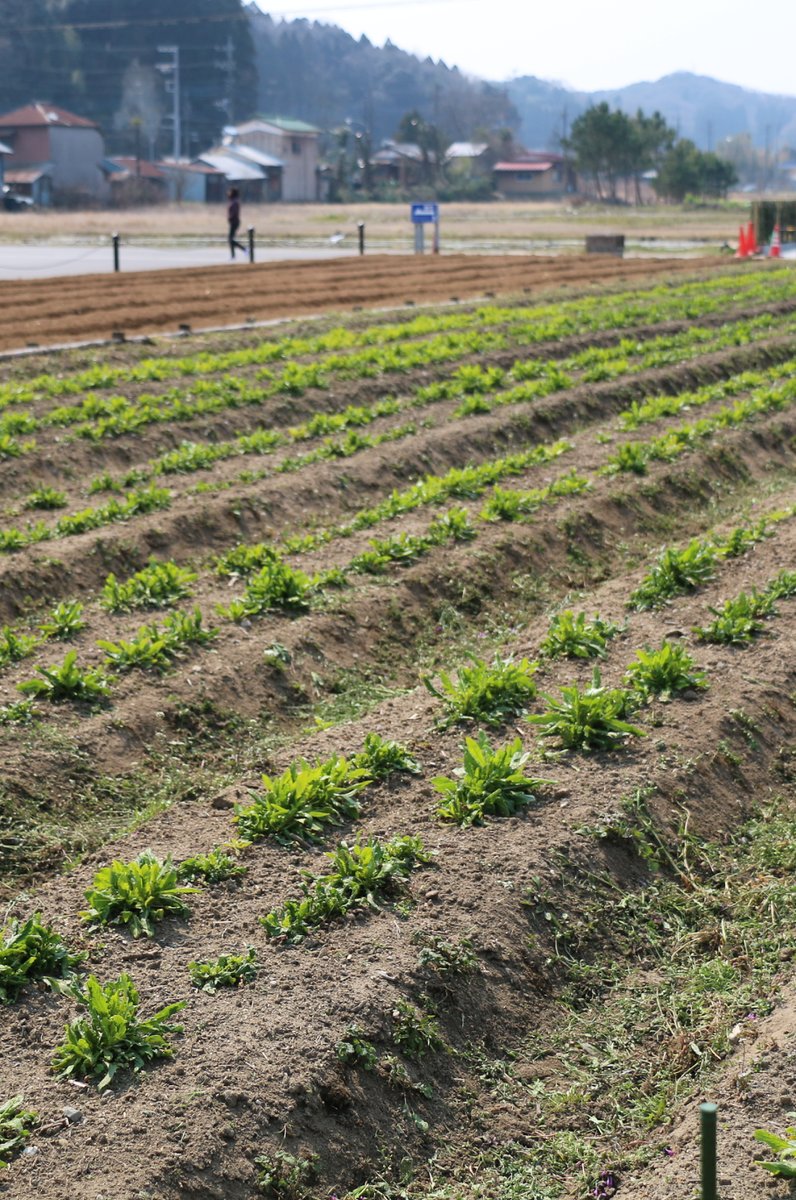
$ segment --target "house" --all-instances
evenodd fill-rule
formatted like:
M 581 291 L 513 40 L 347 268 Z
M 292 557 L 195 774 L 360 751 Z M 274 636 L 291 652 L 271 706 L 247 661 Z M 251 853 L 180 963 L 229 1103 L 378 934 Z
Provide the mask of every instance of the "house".
M 497 162 L 492 169 L 495 190 L 506 199 L 545 198 L 556 198 L 575 190 L 574 172 L 563 156 L 552 152 L 524 152 L 522 157 L 512 161 Z
M 426 151 L 425 156 L 421 147 L 413 143 L 400 143 L 390 140 L 385 140 L 379 149 L 371 156 L 370 165 L 373 182 L 393 184 L 401 188 L 413 188 L 430 182 L 436 167 L 436 156 L 433 151 Z
M 155 163 L 143 159 L 130 156 L 115 156 L 102 163 L 111 188 L 111 202 L 116 206 L 134 205 L 163 202 L 167 197 L 167 184 L 165 175 Z
M 272 165 L 265 164 L 269 175 L 266 191 L 268 199 L 272 198 L 273 181 L 270 172 L 281 165 L 281 200 L 288 202 L 316 202 L 320 194 L 318 143 L 320 132 L 318 128 L 297 119 L 277 117 L 256 117 L 251 120 L 225 130 L 224 149 L 239 152 L 246 148 L 260 152 L 270 158 Z
M 201 154 L 198 160 L 215 168 L 223 173 L 228 185 L 237 187 L 243 202 L 279 201 L 282 197 L 282 187 L 284 164 L 273 156 L 250 146 L 225 141 L 222 145 Z
M 11 149 L 5 165 L 5 183 L 22 194 L 30 196 L 37 204 L 45 206 L 55 203 L 104 203 L 110 196 L 110 185 L 101 164 L 104 158 L 104 143 L 99 128 L 94 122 L 51 104 L 33 102 L 25 107 L 0 115 L 0 141 L 7 142 Z
M 4 185 L 4 160 L 6 155 L 12 154 L 11 148 L 4 143 L 0 142 L 0 194 Z
M 448 147 L 445 153 L 445 158 L 452 175 L 461 176 L 486 176 L 490 170 L 490 159 L 489 146 L 485 143 L 455 142 Z
M 220 203 L 226 198 L 227 181 L 222 171 L 208 163 L 198 161 L 192 162 L 187 160 L 164 159 L 155 164 L 164 177 L 167 197 L 172 202 Z

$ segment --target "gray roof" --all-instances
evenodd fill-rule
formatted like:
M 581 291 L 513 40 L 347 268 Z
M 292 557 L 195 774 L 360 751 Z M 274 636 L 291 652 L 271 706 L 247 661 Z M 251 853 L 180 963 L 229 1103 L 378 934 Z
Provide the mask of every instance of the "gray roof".
M 8 146 L 4 143 L 0 141 L 0 154 L 13 154 L 12 148 Z
M 449 158 L 477 158 L 488 149 L 487 143 L 458 142 L 454 142 L 448 148 L 445 155 Z
M 218 153 L 233 155 L 264 167 L 275 168 L 284 168 L 284 162 L 279 159 L 260 150 L 242 143 L 234 142 L 224 146 Z
M 207 164 L 219 171 L 230 181 L 239 182 L 254 180 L 261 180 L 265 177 L 262 169 L 254 163 L 248 163 L 233 155 L 225 152 L 214 151 L 199 155 L 199 161 Z

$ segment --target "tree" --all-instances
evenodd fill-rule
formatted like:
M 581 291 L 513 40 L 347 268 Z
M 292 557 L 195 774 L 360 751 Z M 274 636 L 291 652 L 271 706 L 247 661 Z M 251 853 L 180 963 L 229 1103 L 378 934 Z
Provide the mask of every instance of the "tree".
M 658 194 L 676 202 L 682 202 L 689 194 L 721 198 L 725 196 L 728 189 L 738 179 L 733 166 L 712 153 L 700 152 L 693 142 L 682 138 L 671 147 L 660 166 L 655 186 Z
M 592 179 L 599 198 L 616 201 L 618 180 L 632 172 L 634 163 L 638 160 L 639 148 L 638 138 L 632 122 L 621 110 L 612 111 L 605 101 L 590 108 L 573 122 L 569 138 L 562 139 L 563 148 L 574 156 L 577 170 Z

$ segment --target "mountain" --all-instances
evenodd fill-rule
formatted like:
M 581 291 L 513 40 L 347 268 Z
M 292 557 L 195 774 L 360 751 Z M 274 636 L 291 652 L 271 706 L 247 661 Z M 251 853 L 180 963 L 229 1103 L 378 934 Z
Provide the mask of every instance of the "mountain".
M 723 139 L 745 133 L 760 147 L 796 146 L 796 97 L 773 95 L 754 91 L 689 72 L 674 72 L 655 82 L 640 82 L 621 88 L 588 93 L 573 91 L 531 76 L 514 79 L 503 85 L 521 117 L 518 136 L 528 147 L 549 148 L 556 146 L 563 130 L 589 106 L 605 101 L 612 107 L 634 114 L 640 107 L 647 115 L 658 110 L 681 136 L 691 139 L 701 150 L 716 149 Z

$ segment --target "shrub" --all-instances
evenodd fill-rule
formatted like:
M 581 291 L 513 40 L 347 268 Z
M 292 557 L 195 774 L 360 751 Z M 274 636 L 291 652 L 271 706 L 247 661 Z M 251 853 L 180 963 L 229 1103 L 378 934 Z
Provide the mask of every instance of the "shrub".
M 665 641 L 658 650 L 643 649 L 636 652 L 636 660 L 628 669 L 625 675 L 626 685 L 644 701 L 654 696 L 667 701 L 674 693 L 689 689 L 705 689 L 708 685 L 704 672 L 693 670 L 693 660 L 685 648 Z
M 429 676 L 423 676 L 423 682 L 432 695 L 440 699 L 447 710 L 446 725 L 465 719 L 479 719 L 491 725 L 500 725 L 508 718 L 525 710 L 529 701 L 536 695 L 536 684 L 533 677 L 538 665 L 525 659 L 517 661 L 510 657 L 502 659 L 496 655 L 491 665 L 480 659 L 471 657 L 472 665 L 460 668 L 455 684 L 446 672 L 440 672 L 441 690 L 433 685 Z
M 55 703 L 63 700 L 96 702 L 110 695 L 109 679 L 99 670 L 92 668 L 79 668 L 76 663 L 76 651 L 70 651 L 65 657 L 61 667 L 37 667 L 36 669 L 41 678 L 24 681 L 17 685 L 18 690 L 25 694 Z
M 406 772 L 414 774 L 422 774 L 422 769 L 418 761 L 413 757 L 408 749 L 396 741 L 383 739 L 378 733 L 370 732 L 365 736 L 363 750 L 354 756 L 353 763 L 373 779 L 382 779 L 396 772 Z
M 333 756 L 313 766 L 304 760 L 292 764 L 278 777 L 261 776 L 265 790 L 249 807 L 236 807 L 234 819 L 242 836 L 250 840 L 271 836 L 280 841 L 288 841 L 298 838 L 312 841 L 322 834 L 325 826 L 359 815 L 360 806 L 356 796 L 369 782 L 368 772 L 340 756 Z
M 144 851 L 133 861 L 126 863 L 116 860 L 96 874 L 92 886 L 84 894 L 90 907 L 81 913 L 82 919 L 104 925 L 113 924 L 127 926 L 135 939 L 143 934 L 149 937 L 154 936 L 154 924 L 168 916 L 184 916 L 190 911 L 182 896 L 197 891 L 194 887 L 181 885 L 178 870 L 169 858 L 162 862 L 149 851 Z
M 576 686 L 562 687 L 559 700 L 547 694 L 543 697 L 549 706 L 547 712 L 527 717 L 528 721 L 538 726 L 543 737 L 559 737 L 564 748 L 585 750 L 607 749 L 623 743 L 631 736 L 644 736 L 643 731 L 623 719 L 632 707 L 634 700 L 632 693 L 624 688 L 607 688 L 602 685 L 599 671 L 595 668 L 591 685 L 582 690 Z
M 604 620 L 596 615 L 590 623 L 586 619 L 585 613 L 581 612 L 576 615 L 571 609 L 558 614 L 551 620 L 548 632 L 540 646 L 540 652 L 547 657 L 555 657 L 564 656 L 576 658 L 605 657 L 608 640 L 619 632 L 619 626 Z
M 85 1013 L 65 1026 L 66 1039 L 54 1054 L 53 1067 L 60 1078 L 97 1078 L 100 1091 L 108 1086 L 120 1069 L 129 1068 L 137 1072 L 150 1062 L 174 1054 L 167 1035 L 182 1031 L 182 1026 L 171 1023 L 171 1017 L 185 1006 L 185 1001 L 169 1004 L 150 1017 L 142 1020 L 138 1016 L 139 996 L 130 976 L 123 972 L 118 978 L 103 985 L 93 976 L 88 977 L 82 990 L 74 992 Z
M 40 913 L 36 913 L 25 922 L 13 920 L 0 936 L 0 1004 L 10 1004 L 16 999 L 21 989 L 29 982 L 40 980 L 55 987 L 55 981 L 69 978 L 87 955 L 71 953 L 59 935 L 49 926 L 42 923 Z
M 198 989 L 212 994 L 220 987 L 240 987 L 255 980 L 258 971 L 256 954 L 253 947 L 248 947 L 246 954 L 242 955 L 222 954 L 216 961 L 200 962 L 190 962 L 188 966 L 192 985 Z
M 466 738 L 463 766 L 454 771 L 456 779 L 445 776 L 438 776 L 432 780 L 433 786 L 444 798 L 437 809 L 437 814 L 442 820 L 455 822 L 463 827 L 481 823 L 487 815 L 505 817 L 513 815 L 535 800 L 537 790 L 545 782 L 526 775 L 523 770 L 531 755 L 523 751 L 521 740 L 517 738 L 501 748 L 493 749 L 483 732 L 478 739 Z

